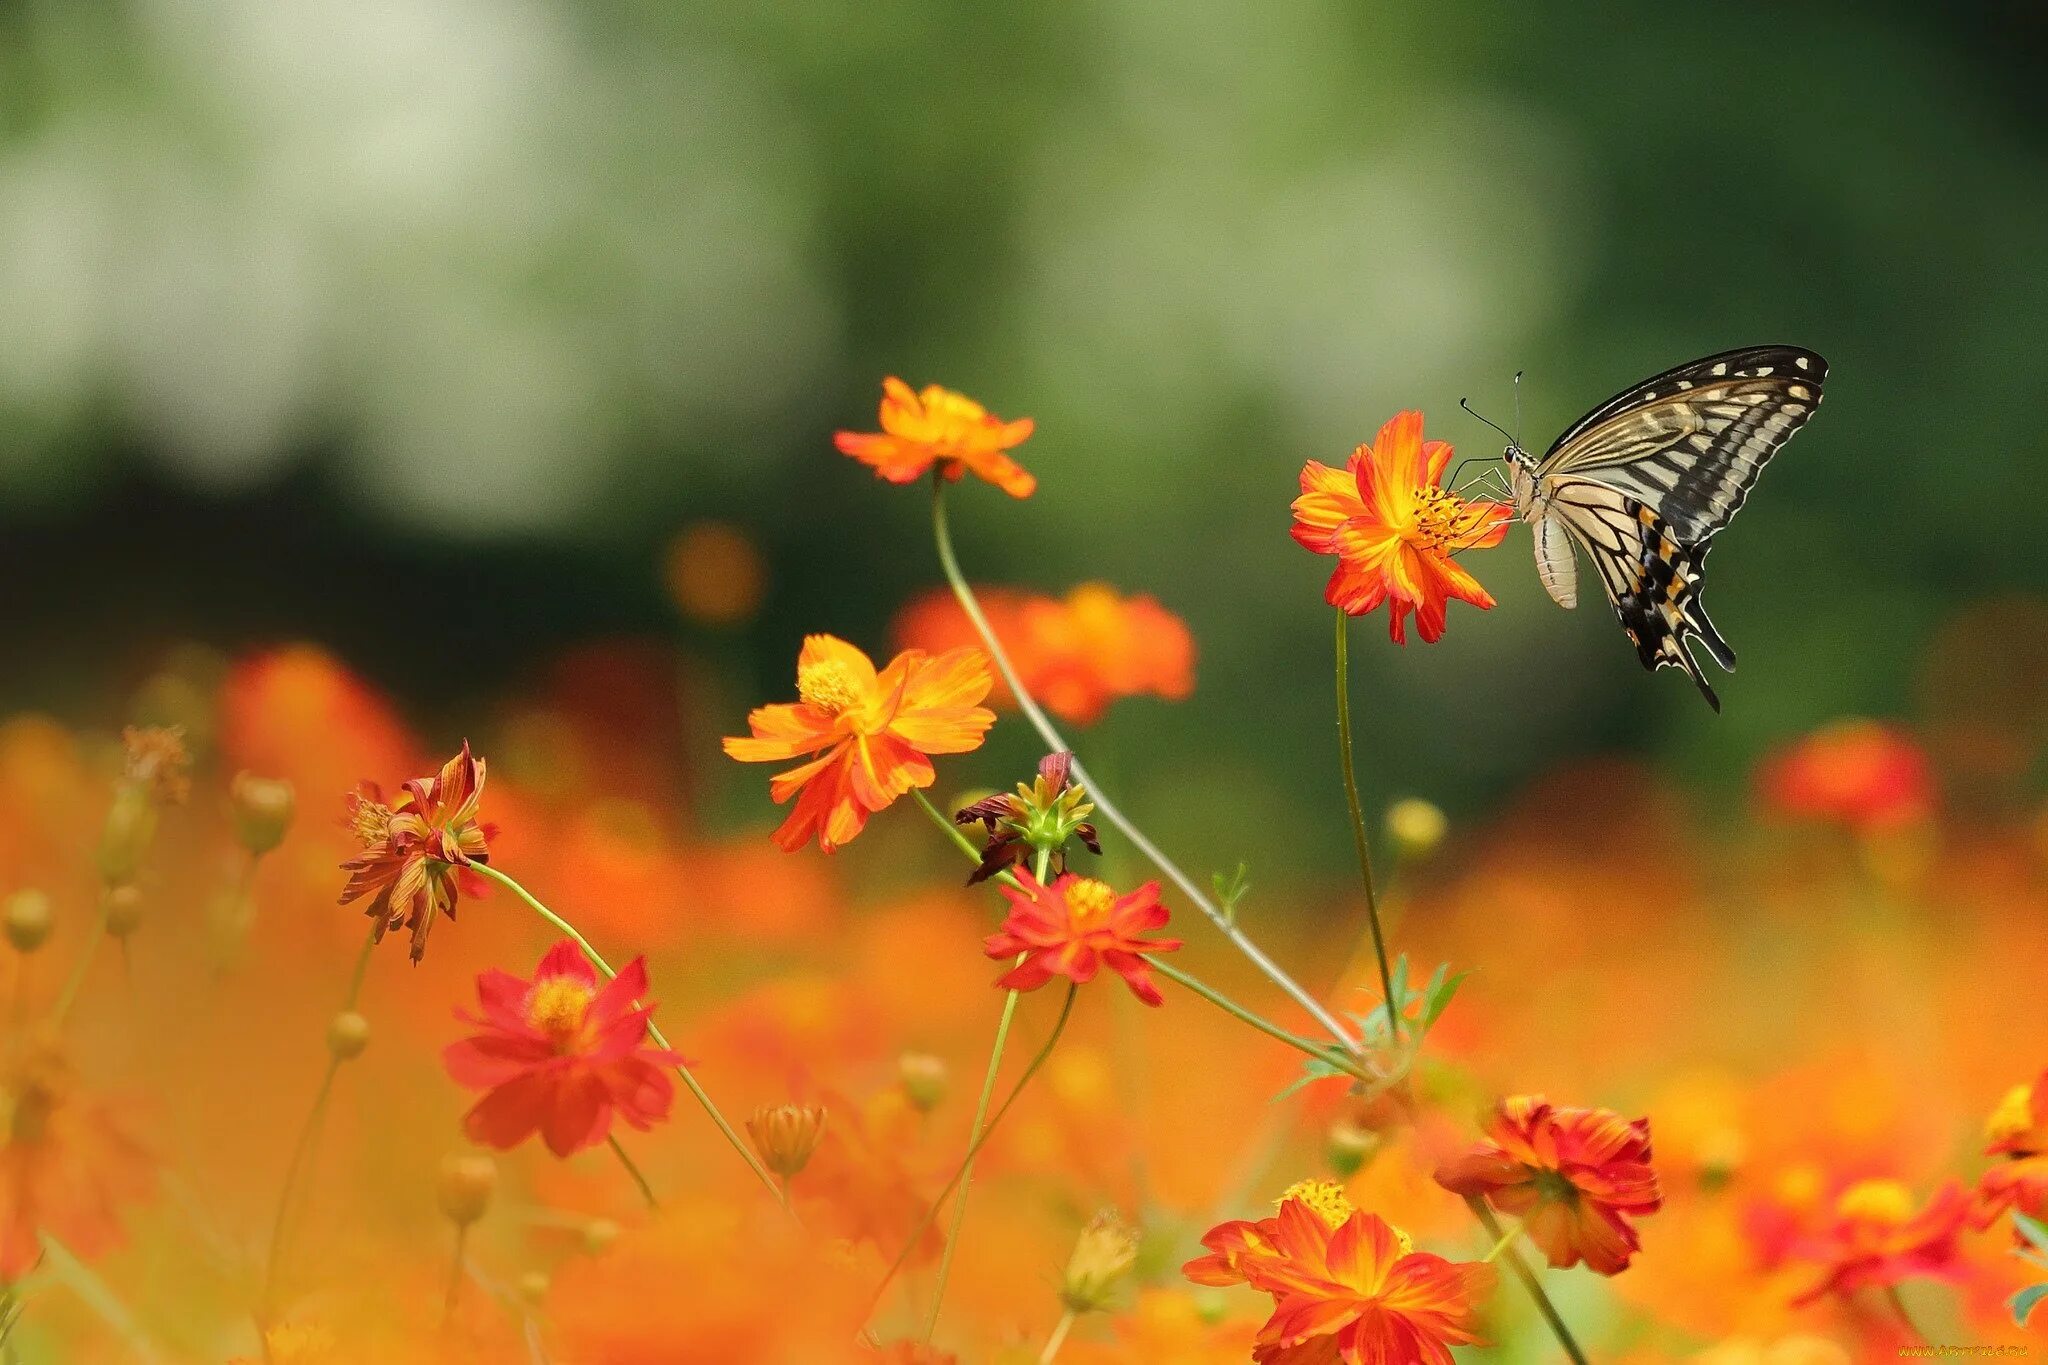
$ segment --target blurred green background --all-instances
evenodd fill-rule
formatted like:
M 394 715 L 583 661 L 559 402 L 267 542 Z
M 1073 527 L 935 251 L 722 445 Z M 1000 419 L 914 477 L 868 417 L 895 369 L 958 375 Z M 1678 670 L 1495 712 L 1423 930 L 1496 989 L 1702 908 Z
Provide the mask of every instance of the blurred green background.
M 1962 604 L 2048 580 L 2035 497 L 2048 264 L 2041 5 L 1558 5 L 1109 0 L 1088 4 L 549 4 L 536 0 L 20 0 L 0 8 L 0 556 L 11 650 L 0 701 L 102 720 L 169 644 L 318 640 L 397 693 L 428 729 L 448 735 L 571 643 L 627 632 L 676 641 L 718 681 L 698 721 L 702 752 L 755 701 L 786 696 L 799 635 L 827 629 L 881 652 L 896 608 L 936 579 L 919 491 L 887 488 L 830 448 L 833 428 L 871 429 L 881 375 L 948 384 L 1040 427 L 1020 456 L 1043 482 L 1027 504 L 967 485 L 954 502 L 964 556 L 977 579 L 1060 589 L 1090 577 L 1153 593 L 1190 621 L 1202 649 L 1194 701 L 1123 703 L 1085 747 L 1169 836 L 1340 861 L 1341 838 L 1293 839 L 1305 820 L 1335 825 L 1325 573 L 1285 536 L 1300 463 L 1338 460 L 1404 405 L 1471 455 L 1500 442 L 1454 406 L 1462 394 L 1505 422 L 1519 368 L 1530 445 L 1622 385 L 1702 353 L 1767 340 L 1811 345 L 1833 363 L 1825 410 L 1771 471 L 1713 560 L 1710 605 L 1744 662 L 1716 719 L 1678 675 L 1645 676 L 1603 605 L 1561 613 L 1538 590 L 1524 531 L 1470 564 L 1501 600 L 1490 615 L 1455 606 L 1443 645 L 1393 650 L 1377 616 L 1355 637 L 1367 774 L 1380 796 L 1414 789 L 1470 811 L 1571 753 L 1643 750 L 1729 802 L 1764 746 L 1839 713 L 1911 714 L 1927 641 Z M 680 526 L 711 517 L 745 529 L 772 565 L 762 613 L 723 633 L 685 625 L 662 588 L 661 552 Z M 730 811 L 760 819 L 759 773 L 722 773 Z M 998 781 L 1031 747 L 1011 728 L 976 776 Z

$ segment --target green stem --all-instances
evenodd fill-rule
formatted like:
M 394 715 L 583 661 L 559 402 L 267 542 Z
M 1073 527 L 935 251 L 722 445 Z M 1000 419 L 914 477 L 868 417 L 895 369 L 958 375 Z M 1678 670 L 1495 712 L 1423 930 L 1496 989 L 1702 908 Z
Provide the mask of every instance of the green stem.
M 1506 1251 L 1523 1233 L 1523 1225 L 1518 1221 L 1515 1226 L 1502 1235 L 1481 1260 L 1485 1263 L 1492 1263 Z
M 84 947 L 53 1008 L 51 1019 L 52 1028 L 61 1027 L 83 986 L 101 942 L 106 936 L 108 916 L 108 892 L 103 888 L 97 899 L 94 923 L 88 943 Z
M 790 1208 L 783 1190 L 728 1121 L 685 1063 L 679 1059 L 673 1063 L 673 1069 L 711 1120 L 759 1181 L 786 1210 Z M 568 921 L 549 908 L 512 877 L 486 864 L 472 863 L 470 869 L 511 892 L 544 920 L 572 940 L 596 969 L 608 980 L 616 979 L 617 973 L 588 940 Z M 647 1024 L 648 1035 L 658 1047 L 671 1053 L 675 1050 L 651 1018 Z
M 442 1321 L 444 1327 L 453 1316 L 457 1306 L 460 1288 L 464 1275 L 464 1264 L 467 1240 L 470 1223 L 464 1222 L 457 1225 L 453 1255 L 444 1298 Z
M 61 1242 L 46 1231 L 40 1234 L 44 1255 L 44 1263 L 53 1278 L 64 1284 L 124 1341 L 131 1352 L 147 1365 L 155 1365 L 163 1358 L 128 1308 L 105 1282 Z
M 1366 903 L 1370 932 L 1382 984 L 1391 1041 L 1398 1044 L 1401 1038 L 1401 1017 L 1403 1002 L 1395 1000 L 1385 940 L 1378 907 L 1369 844 L 1354 766 L 1348 659 L 1348 615 L 1340 608 L 1335 611 L 1335 663 L 1337 720 L 1342 774 Z
M 1502 1256 L 1533 1301 L 1538 1311 L 1570 1361 L 1575 1365 L 1587 1365 L 1587 1359 L 1533 1271 L 1527 1266 L 1518 1250 L 1509 1249 Z M 1502 1230 L 1484 1200 L 1476 1196 L 1468 1196 L 1465 1202 L 1489 1235 L 1497 1239 L 1502 1237 Z
M 1074 781 L 1086 787 L 1099 816 L 1114 827 L 1177 887 L 1187 902 L 1194 905 L 1256 968 L 1300 1006 L 1350 1052 L 1362 1052 L 1362 1047 L 1333 1013 L 1274 962 L 1200 888 L 1195 881 L 1157 847 L 1112 802 L 1076 756 L 1070 768 Z M 1059 733 L 1023 684 L 975 597 L 954 553 L 945 508 L 945 480 L 934 474 L 932 528 L 943 573 L 1027 720 L 1051 749 L 1073 752 L 1073 746 Z
M 1038 1358 L 1038 1365 L 1052 1365 L 1074 1324 L 1077 1315 L 1070 1310 L 1064 1313 L 1048 1339 Z
M 645 1175 L 623 1147 L 616 1135 L 607 1133 L 607 1142 L 633 1181 L 650 1210 L 659 1211 L 659 1204 Z

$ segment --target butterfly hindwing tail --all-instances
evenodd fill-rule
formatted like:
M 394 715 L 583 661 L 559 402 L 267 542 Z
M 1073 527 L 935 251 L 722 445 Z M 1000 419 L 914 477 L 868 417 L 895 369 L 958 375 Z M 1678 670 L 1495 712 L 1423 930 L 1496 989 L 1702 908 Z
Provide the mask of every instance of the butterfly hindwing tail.
M 1708 616 L 1701 598 L 1704 560 L 1711 541 L 1689 544 L 1679 539 L 1657 511 L 1632 499 L 1626 508 L 1638 527 L 1638 551 L 1627 579 L 1612 596 L 1616 613 L 1646 669 L 1682 668 L 1716 712 L 1721 708 L 1718 698 L 1691 651 L 1690 644 L 1697 640 L 1721 668 L 1733 671 L 1736 657 Z

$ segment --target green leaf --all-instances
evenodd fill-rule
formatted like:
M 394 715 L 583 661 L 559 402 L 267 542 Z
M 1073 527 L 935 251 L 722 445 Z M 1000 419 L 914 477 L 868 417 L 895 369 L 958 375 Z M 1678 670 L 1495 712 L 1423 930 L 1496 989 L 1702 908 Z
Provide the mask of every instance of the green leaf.
M 2025 1326 L 2029 1315 L 2033 1309 L 2044 1297 L 2048 1297 L 2048 1282 L 2028 1287 L 2015 1294 L 2009 1302 L 2015 1323 L 2021 1327 Z
M 1422 1031 L 1426 1033 L 1446 1010 L 1469 973 L 1461 972 L 1451 976 L 1448 963 L 1439 966 L 1424 994 L 1424 1005 L 1421 1020 Z
M 2015 1211 L 2012 1216 L 2016 1228 L 2027 1241 L 2043 1252 L 2048 1252 L 2048 1226 L 2026 1214 Z
M 1308 1085 L 1320 1080 L 1349 1075 L 1344 1069 L 1320 1058 L 1310 1057 L 1305 1060 L 1303 1068 L 1305 1073 L 1273 1096 L 1269 1102 L 1276 1103 L 1289 1097 Z
M 1227 878 L 1222 873 L 1212 873 L 1211 878 L 1212 889 L 1226 923 L 1235 923 L 1238 906 L 1251 889 L 1248 877 L 1249 868 L 1246 862 L 1240 861 L 1234 873 Z

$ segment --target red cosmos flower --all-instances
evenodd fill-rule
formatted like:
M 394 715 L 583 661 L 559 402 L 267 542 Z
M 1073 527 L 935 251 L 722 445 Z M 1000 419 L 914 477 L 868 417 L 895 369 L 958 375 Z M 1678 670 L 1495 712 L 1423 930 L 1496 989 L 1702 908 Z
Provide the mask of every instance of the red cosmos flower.
M 1794 1307 L 1810 1303 L 1832 1292 L 1846 1295 L 1866 1286 L 1891 1286 L 1913 1277 L 1954 1278 L 1960 1271 L 1958 1240 L 1969 1214 L 1969 1199 L 1961 1184 L 1951 1180 L 1938 1189 L 1925 1208 L 1915 1211 L 1912 1192 L 1897 1180 L 1871 1179 L 1852 1185 L 1837 1199 L 1832 1219 L 1796 1251 L 1799 1258 L 1819 1263 L 1822 1274 L 1816 1282 L 1793 1299 Z
M 894 376 L 885 379 L 879 418 L 884 433 L 837 432 L 834 441 L 840 451 L 874 468 L 880 478 L 899 484 L 913 482 L 936 464 L 944 478 L 957 481 L 968 470 L 1017 498 L 1027 497 L 1035 490 L 1036 478 L 1003 453 L 1027 440 L 1035 428 L 1030 418 L 1004 423 L 972 399 L 933 384 L 918 393 Z
M 154 1164 L 108 1106 L 80 1091 L 68 1063 L 51 1045 L 35 1044 L 9 1065 L 4 1087 L 12 1111 L 0 1153 L 0 1281 L 16 1282 L 43 1258 L 41 1235 L 46 1230 L 82 1258 L 92 1259 L 120 1245 L 124 1238 L 119 1216 L 123 1205 L 145 1201 L 155 1190 Z
M 1481 1263 L 1453 1263 L 1433 1254 L 1413 1251 L 1406 1238 L 1377 1216 L 1353 1210 L 1335 1186 L 1326 1184 L 1283 1198 L 1276 1218 L 1220 1224 L 1202 1239 L 1213 1254 L 1188 1262 L 1182 1272 L 1199 1284 L 1219 1286 L 1246 1283 L 1274 1297 L 1274 1310 L 1255 1341 L 1252 1360 L 1264 1365 L 1388 1365 L 1394 1362 L 1451 1365 L 1450 1345 L 1476 1343 L 1473 1314 L 1493 1284 L 1492 1267 Z
M 641 1131 L 667 1117 L 674 1091 L 665 1068 L 681 1061 L 676 1054 L 646 1045 L 652 1007 L 639 1004 L 649 988 L 644 959 L 636 959 L 605 985 L 573 941 L 565 939 L 545 953 L 531 982 L 495 969 L 476 978 L 481 1015 L 456 1014 L 482 1031 L 447 1047 L 443 1064 L 458 1085 L 487 1091 L 465 1117 L 466 1136 L 480 1144 L 508 1150 L 538 1132 L 555 1155 L 564 1156 L 605 1139 L 614 1113 Z
M 1122 976 L 1139 1000 L 1154 1007 L 1164 1003 L 1144 955 L 1176 950 L 1183 946 L 1179 939 L 1146 939 L 1139 935 L 1166 926 L 1170 912 L 1160 903 L 1158 882 L 1149 882 L 1121 898 L 1104 882 L 1071 874 L 1060 875 L 1050 887 L 1039 884 L 1027 871 L 1016 874 L 1022 889 L 1001 888 L 1011 907 L 999 931 L 985 939 L 985 951 L 992 959 L 1025 958 L 995 983 L 1004 989 L 1033 990 L 1059 975 L 1081 984 L 1091 980 L 1104 963 Z
M 364 852 L 340 866 L 351 875 L 340 897 L 341 905 L 371 895 L 367 913 L 378 922 L 377 938 L 402 925 L 411 930 L 411 959 L 420 961 L 434 923 L 443 913 L 452 920 L 460 894 L 481 895 L 484 887 L 468 866 L 488 862 L 488 844 L 497 827 L 477 820 L 485 777 L 485 761 L 472 755 L 466 740 L 460 753 L 445 764 L 436 776 L 407 781 L 395 801 L 387 805 L 375 783 L 365 783 L 349 796 L 350 822 Z
M 1626 1268 L 1641 1243 L 1628 1216 L 1652 1213 L 1661 1206 L 1661 1191 L 1652 1165 L 1648 1119 L 1629 1121 L 1606 1109 L 1555 1108 L 1539 1095 L 1502 1099 L 1482 1125 L 1487 1137 L 1468 1154 L 1438 1167 L 1434 1179 L 1455 1194 L 1488 1199 L 1496 1209 L 1522 1219 L 1523 1229 L 1556 1269 L 1584 1263 L 1596 1273 L 1611 1276 Z
M 869 817 L 912 789 L 930 786 L 936 775 L 927 755 L 965 753 L 978 748 L 995 715 L 978 705 L 993 684 L 986 659 L 977 649 L 959 649 L 934 657 L 918 649 L 903 652 L 878 674 L 867 654 L 834 636 L 807 636 L 796 668 L 800 702 L 759 707 L 748 715 L 751 737 L 728 737 L 723 742 L 726 754 L 742 762 L 785 761 L 809 754 L 818 756 L 771 779 L 770 793 L 778 804 L 802 793 L 775 837 L 777 844 L 792 853 L 815 837 L 827 854 L 859 834 Z
M 1978 1228 L 1987 1228 L 2011 1208 L 2037 1219 L 2048 1218 L 2048 1069 L 2030 1085 L 2014 1086 L 1986 1125 L 1986 1155 L 2007 1157 L 2006 1161 L 1987 1170 L 1979 1181 L 1973 1221 Z
M 1454 452 L 1448 442 L 1422 440 L 1423 414 L 1413 410 L 1399 413 L 1383 426 L 1374 442 L 1356 448 L 1345 471 L 1309 461 L 1301 473 L 1301 495 L 1293 502 L 1293 538 L 1312 552 L 1335 555 L 1339 562 L 1326 587 L 1326 601 L 1353 616 L 1362 615 L 1390 602 L 1390 636 L 1405 644 L 1405 617 L 1414 611 L 1423 640 L 1434 643 L 1444 632 L 1449 599 L 1454 597 L 1484 609 L 1495 603 L 1485 589 L 1450 557 L 1458 550 L 1495 546 L 1504 536 L 1511 513 L 1504 505 L 1488 501 L 1467 501 L 1438 486 Z
M 1768 806 L 1793 817 L 1834 821 L 1861 832 L 1887 831 L 1925 819 L 1934 807 L 1934 785 L 1924 748 L 1900 728 L 1868 720 L 1848 719 L 1825 726 L 1766 759 L 1757 771 L 1757 788 Z

